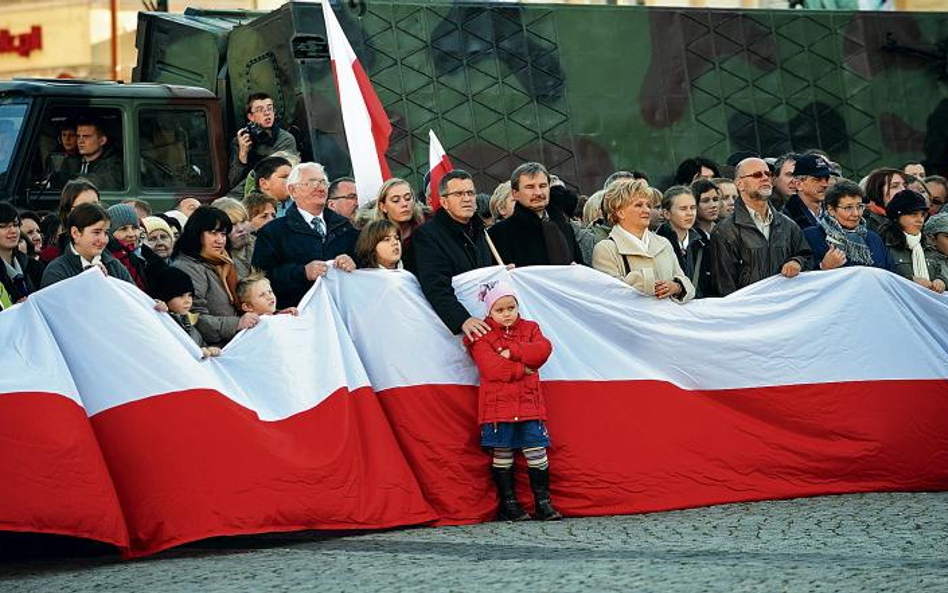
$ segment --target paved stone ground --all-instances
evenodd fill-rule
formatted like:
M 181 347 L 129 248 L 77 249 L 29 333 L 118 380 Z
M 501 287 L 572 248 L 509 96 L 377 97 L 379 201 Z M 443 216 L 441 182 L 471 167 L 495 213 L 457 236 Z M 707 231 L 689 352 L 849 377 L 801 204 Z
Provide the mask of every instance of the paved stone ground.
M 203 593 L 222 591 L 502 591 L 506 593 L 548 591 L 774 592 L 787 591 L 845 591 L 948 592 L 948 493 L 922 494 L 865 494 L 734 505 L 646 515 L 572 519 L 556 523 L 495 523 L 461 527 L 421 528 L 354 535 L 292 534 L 218 539 L 173 550 L 140 561 L 124 562 L 110 556 L 0 560 L 0 591 L 58 593 L 77 591 L 193 591 Z

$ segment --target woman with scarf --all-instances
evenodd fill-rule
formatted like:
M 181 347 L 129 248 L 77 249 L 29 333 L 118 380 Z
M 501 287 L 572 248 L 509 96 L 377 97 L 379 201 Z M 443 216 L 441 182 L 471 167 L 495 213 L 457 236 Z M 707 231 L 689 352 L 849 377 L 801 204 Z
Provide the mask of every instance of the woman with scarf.
M 889 222 L 883 226 L 880 233 L 885 243 L 892 261 L 892 271 L 938 293 L 944 293 L 947 283 L 936 275 L 933 263 L 926 258 L 922 231 L 928 206 L 923 196 L 915 191 L 907 189 L 896 193 L 886 206 L 886 215 Z
M 818 219 L 818 225 L 802 230 L 813 251 L 813 269 L 829 270 L 847 266 L 872 266 L 892 271 L 892 263 L 885 245 L 880 236 L 868 228 L 866 219 L 862 217 L 865 209 L 863 189 L 858 185 L 848 180 L 841 180 L 827 189 L 824 202 L 824 211 Z
M 236 290 L 238 278 L 237 270 L 228 254 L 228 236 L 232 229 L 232 224 L 226 213 L 214 207 L 202 206 L 195 210 L 188 219 L 174 250 L 174 266 L 188 274 L 194 286 L 192 312 L 198 315 L 195 326 L 209 346 L 223 346 L 240 330 L 253 327 L 260 321 L 256 313 L 240 313 Z
M 116 259 L 126 268 L 138 288 L 150 296 L 154 297 L 154 284 L 156 276 L 163 268 L 167 267 L 167 263 L 150 249 L 147 245 L 141 244 L 141 226 L 137 212 L 131 204 L 117 204 L 107 208 L 111 220 L 107 250 Z

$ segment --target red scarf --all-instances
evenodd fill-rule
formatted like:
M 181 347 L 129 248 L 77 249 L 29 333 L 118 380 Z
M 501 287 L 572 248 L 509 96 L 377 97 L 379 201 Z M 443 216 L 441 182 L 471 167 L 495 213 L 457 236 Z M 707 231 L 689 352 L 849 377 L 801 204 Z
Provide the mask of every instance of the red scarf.
M 117 259 L 128 271 L 137 287 L 142 291 L 147 293 L 147 286 L 144 279 L 139 272 L 132 259 L 132 255 L 133 251 L 126 246 L 120 243 L 122 247 L 116 251 L 112 251 L 111 255 Z

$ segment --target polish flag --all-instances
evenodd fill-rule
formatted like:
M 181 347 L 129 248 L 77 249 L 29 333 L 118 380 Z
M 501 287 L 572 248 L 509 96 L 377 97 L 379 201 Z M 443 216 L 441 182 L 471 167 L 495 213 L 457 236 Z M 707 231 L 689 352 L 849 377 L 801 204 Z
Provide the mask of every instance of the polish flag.
M 454 169 L 453 165 L 433 130 L 429 130 L 429 174 L 428 203 L 433 211 L 437 211 L 441 204 L 440 202 L 439 185 L 445 174 Z
M 684 305 L 639 294 L 622 282 L 583 266 L 533 266 L 507 271 L 499 267 L 472 271 L 454 279 L 455 292 L 472 316 L 486 315 L 476 296 L 482 282 L 504 279 L 516 289 L 523 317 L 535 320 L 553 345 L 552 357 L 539 371 L 547 404 L 553 501 L 567 516 L 648 512 L 733 502 L 865 491 L 948 490 L 948 346 L 942 336 L 948 324 L 948 299 L 885 271 L 862 267 L 765 280 L 723 299 L 705 299 Z M 434 316 L 410 273 L 360 272 L 327 276 L 334 300 L 403 451 L 441 523 L 467 523 L 492 519 L 497 502 L 489 476 L 489 457 L 478 446 L 476 370 L 457 336 L 452 336 Z M 524 471 L 518 472 L 522 502 L 531 501 Z M 410 359 L 386 365 L 393 352 L 411 353 Z M 392 302 L 399 303 L 399 315 L 392 315 Z
M 323 0 L 322 5 L 324 20 L 330 49 L 331 59 L 343 120 L 347 144 L 358 191 L 360 206 L 374 199 L 384 181 L 392 176 L 385 155 L 388 148 L 392 127 L 381 102 L 376 94 L 368 77 L 348 41 L 336 17 L 328 0 Z

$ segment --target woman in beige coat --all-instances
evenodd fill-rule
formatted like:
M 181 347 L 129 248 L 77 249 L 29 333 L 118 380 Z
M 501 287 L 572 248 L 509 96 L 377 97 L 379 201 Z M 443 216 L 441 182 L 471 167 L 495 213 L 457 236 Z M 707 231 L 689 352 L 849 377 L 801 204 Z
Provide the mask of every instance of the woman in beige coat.
M 614 225 L 607 239 L 599 242 L 594 248 L 592 264 L 594 268 L 621 280 L 643 293 L 661 298 L 671 298 L 681 303 L 690 301 L 695 295 L 694 286 L 681 269 L 672 246 L 666 239 L 649 231 L 650 209 L 649 188 L 644 180 L 623 179 L 615 182 L 607 189 L 604 198 L 607 210 Z

